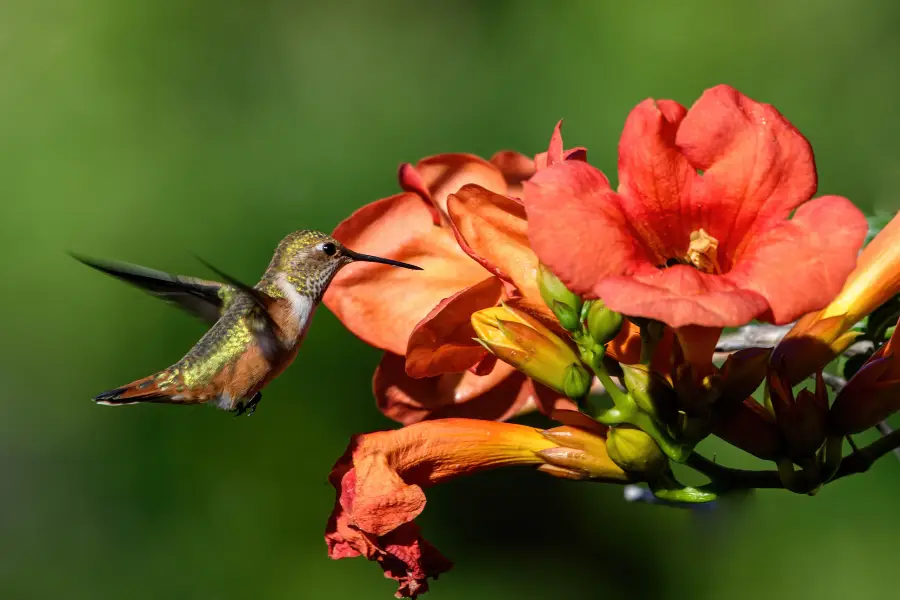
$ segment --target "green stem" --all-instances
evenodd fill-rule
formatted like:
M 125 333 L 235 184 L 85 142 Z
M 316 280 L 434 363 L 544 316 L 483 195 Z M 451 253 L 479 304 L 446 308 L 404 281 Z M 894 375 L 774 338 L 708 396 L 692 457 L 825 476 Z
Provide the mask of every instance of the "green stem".
M 688 466 L 707 476 L 713 482 L 708 486 L 701 486 L 700 489 L 714 491 L 719 494 L 742 489 L 786 489 L 777 471 L 773 470 L 758 471 L 738 469 L 720 465 L 695 452 L 685 461 Z M 848 476 L 867 471 L 877 460 L 900 446 L 900 429 L 844 457 L 829 483 Z M 807 494 L 813 487 L 808 490 L 791 490 Z
M 686 486 L 681 485 L 674 477 L 671 473 L 663 473 L 656 481 L 650 482 L 650 488 L 655 497 L 665 501 L 683 503 L 689 503 L 693 504 L 710 502 L 716 500 L 718 497 L 713 484 L 698 487 Z
M 583 356 L 585 363 L 589 364 L 613 402 L 614 407 L 592 416 L 601 423 L 610 426 L 614 426 L 626 423 L 639 428 L 649 435 L 670 459 L 682 463 L 687 459 L 693 448 L 678 445 L 660 426 L 651 416 L 638 409 L 631 397 L 614 383 L 608 371 L 601 361 L 595 360 L 590 360 L 591 356 Z

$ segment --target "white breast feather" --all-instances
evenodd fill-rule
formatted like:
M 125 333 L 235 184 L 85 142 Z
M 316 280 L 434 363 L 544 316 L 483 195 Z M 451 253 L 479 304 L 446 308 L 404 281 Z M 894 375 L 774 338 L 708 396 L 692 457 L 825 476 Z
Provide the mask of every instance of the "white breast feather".
M 283 273 L 275 280 L 279 288 L 283 293 L 289 304 L 297 320 L 301 334 L 306 329 L 315 307 L 312 299 L 298 292 L 289 282 Z

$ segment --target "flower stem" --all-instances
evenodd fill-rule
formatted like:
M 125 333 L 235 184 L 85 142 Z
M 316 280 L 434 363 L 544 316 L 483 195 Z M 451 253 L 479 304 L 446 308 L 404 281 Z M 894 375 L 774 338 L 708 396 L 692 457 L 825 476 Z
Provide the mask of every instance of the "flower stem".
M 718 497 L 711 484 L 706 486 L 694 487 L 681 485 L 674 477 L 671 473 L 665 473 L 658 479 L 650 483 L 650 489 L 655 497 L 668 502 L 672 502 L 692 504 L 712 502 Z
M 720 495 L 732 491 L 746 489 L 786 489 L 777 471 L 773 470 L 758 471 L 737 469 L 720 465 L 695 452 L 685 461 L 688 466 L 705 475 L 711 480 L 711 484 L 698 489 L 715 492 Z M 844 457 L 829 483 L 847 476 L 867 471 L 877 460 L 900 446 L 900 430 L 895 430 L 888 435 Z M 791 490 L 800 493 L 808 493 L 818 486 L 810 484 L 809 489 Z
M 586 360 L 596 375 L 613 402 L 614 407 L 603 411 L 598 414 L 592 415 L 598 421 L 609 426 L 614 426 L 626 423 L 639 428 L 649 435 L 670 459 L 680 463 L 684 462 L 692 452 L 692 448 L 680 445 L 666 432 L 660 426 L 650 415 L 638 409 L 632 398 L 618 387 L 612 379 L 602 361 L 592 360 Z

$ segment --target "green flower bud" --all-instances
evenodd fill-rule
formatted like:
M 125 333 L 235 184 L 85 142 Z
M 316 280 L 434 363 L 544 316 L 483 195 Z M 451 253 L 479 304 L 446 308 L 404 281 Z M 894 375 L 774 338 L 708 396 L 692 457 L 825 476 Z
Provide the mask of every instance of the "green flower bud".
M 615 338 L 621 328 L 623 321 L 622 315 L 607 308 L 601 300 L 596 300 L 592 304 L 588 312 L 587 319 L 587 325 L 588 331 L 592 339 L 597 343 L 603 345 Z
M 641 430 L 627 425 L 622 425 L 609 430 L 607 436 L 607 451 L 610 458 L 626 472 L 639 473 L 652 477 L 666 469 L 668 465 L 668 459 L 656 443 L 648 434 Z
M 577 330 L 580 326 L 579 314 L 582 306 L 581 298 L 566 288 L 564 284 L 543 264 L 538 265 L 537 282 L 541 296 L 546 304 L 559 320 L 564 329 L 571 331 Z
M 671 419 L 676 408 L 677 400 L 675 392 L 665 379 L 659 375 L 650 371 L 646 365 L 621 365 L 623 373 L 623 382 L 629 394 L 639 409 L 656 419 L 665 422 Z
M 563 393 L 568 397 L 577 399 L 585 396 L 589 392 L 593 377 L 580 363 L 572 363 L 566 369 L 564 375 Z

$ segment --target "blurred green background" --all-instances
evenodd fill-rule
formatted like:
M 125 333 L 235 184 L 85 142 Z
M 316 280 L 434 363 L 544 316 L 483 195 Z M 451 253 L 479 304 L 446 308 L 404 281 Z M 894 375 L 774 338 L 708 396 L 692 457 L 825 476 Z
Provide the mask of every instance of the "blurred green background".
M 209 409 L 150 406 L 111 409 L 90 404 L 90 396 L 175 362 L 203 332 L 203 324 L 123 284 L 89 270 L 65 256 L 66 249 L 205 276 L 193 253 L 248 281 L 261 273 L 281 236 L 300 227 L 330 230 L 356 207 L 396 192 L 397 164 L 440 152 L 542 151 L 557 120 L 564 117 L 566 145 L 587 145 L 592 163 L 614 175 L 618 134 L 629 109 L 646 97 L 671 97 L 689 106 L 705 88 L 724 82 L 779 108 L 813 142 L 820 171 L 820 193 L 845 194 L 866 210 L 897 210 L 900 184 L 900 68 L 900 4 L 888 0 L 616 3 L 596 0 L 312 3 L 269 0 L 6 0 L 0 4 L 0 207 L 3 288 L 0 327 L 0 470 L 0 598 L 389 599 L 395 588 L 373 563 L 327 559 L 322 534 L 334 497 L 324 479 L 352 433 L 394 426 L 374 409 L 369 380 L 379 357 L 322 309 L 295 365 L 269 387 L 259 412 L 245 420 Z M 736 507 L 705 513 L 625 503 L 621 488 L 567 483 L 524 471 L 489 473 L 433 489 L 420 522 L 427 536 L 458 565 L 431 587 L 434 600 L 558 598 L 859 598 L 895 595 L 900 464 L 890 458 L 863 476 L 843 480 L 814 498 L 766 491 Z M 712 443 L 720 458 L 741 466 L 747 459 Z

